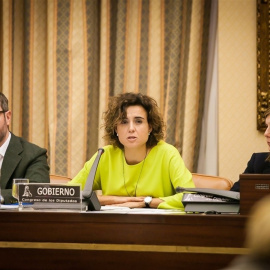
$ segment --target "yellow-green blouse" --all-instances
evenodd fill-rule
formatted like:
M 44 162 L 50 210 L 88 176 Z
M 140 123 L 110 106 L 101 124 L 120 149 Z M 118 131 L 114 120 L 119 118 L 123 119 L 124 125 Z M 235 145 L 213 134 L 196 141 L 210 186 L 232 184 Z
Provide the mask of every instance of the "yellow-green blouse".
M 182 198 L 182 194 L 176 194 L 175 187 L 195 187 L 192 179 L 192 175 L 186 167 L 177 149 L 173 146 L 161 140 L 156 146 L 151 149 L 145 160 L 135 165 L 128 165 L 125 160 L 122 150 L 117 147 L 110 145 L 104 147 L 105 152 L 101 156 L 94 181 L 93 190 L 102 190 L 102 195 L 131 196 L 150 196 L 154 198 L 159 198 L 165 200 L 157 208 L 170 209 L 183 209 Z M 81 183 L 83 189 L 92 165 L 97 155 L 96 153 L 89 161 L 87 161 L 82 169 L 69 184 Z

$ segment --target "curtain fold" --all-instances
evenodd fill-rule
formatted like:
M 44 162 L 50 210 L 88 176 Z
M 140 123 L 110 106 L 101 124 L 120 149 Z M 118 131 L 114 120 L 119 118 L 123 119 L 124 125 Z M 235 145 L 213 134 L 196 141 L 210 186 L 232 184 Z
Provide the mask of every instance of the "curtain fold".
M 211 0 L 101 0 L 64 0 L 60 1 L 38 0 L 16 0 L 10 1 L 2 0 L 0 6 L 1 18 L 1 64 L 0 69 L 1 89 L 8 98 L 13 115 L 11 131 L 39 145 L 48 149 L 51 173 L 74 177 L 84 164 L 99 147 L 103 146 L 102 114 L 106 109 L 109 97 L 124 92 L 132 91 L 150 95 L 157 100 L 166 124 L 166 141 L 176 146 L 189 169 L 195 172 L 197 168 L 205 93 Z
M 197 170 L 198 173 L 213 175 L 218 175 L 218 108 L 217 104 L 218 96 L 218 67 L 217 36 L 217 17 L 218 3 L 216 0 L 212 2 L 210 23 L 209 46 L 208 50 L 207 71 L 206 91 L 204 105 L 204 112 L 202 122 L 202 127 L 200 149 Z

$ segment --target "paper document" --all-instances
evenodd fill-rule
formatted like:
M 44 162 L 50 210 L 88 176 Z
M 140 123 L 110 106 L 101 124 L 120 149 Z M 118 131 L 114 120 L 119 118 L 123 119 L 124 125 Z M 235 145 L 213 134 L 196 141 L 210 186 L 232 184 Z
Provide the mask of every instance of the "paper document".
M 164 209 L 144 208 L 132 208 L 116 206 L 109 205 L 105 206 L 101 206 L 101 210 L 99 211 L 89 211 L 85 213 L 108 213 L 127 214 L 185 214 L 185 212 L 180 210 L 170 209 Z
M 0 210 L 5 210 L 18 209 L 18 204 L 13 204 L 11 205 L 2 205 L 0 206 Z

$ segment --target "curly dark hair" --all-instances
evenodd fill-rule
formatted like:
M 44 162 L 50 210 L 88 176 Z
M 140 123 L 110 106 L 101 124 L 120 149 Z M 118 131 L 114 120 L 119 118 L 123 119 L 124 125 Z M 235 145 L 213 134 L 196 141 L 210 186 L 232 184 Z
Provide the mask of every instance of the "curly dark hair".
M 124 146 L 120 142 L 117 135 L 115 131 L 117 125 L 121 120 L 126 118 L 126 113 L 127 107 L 137 105 L 141 106 L 146 110 L 147 114 L 147 120 L 149 125 L 152 129 L 146 144 L 147 148 L 150 148 L 156 145 L 161 140 L 164 138 L 164 123 L 162 118 L 156 101 L 152 98 L 146 95 L 139 93 L 128 92 L 110 98 L 107 111 L 103 115 L 104 122 L 103 126 L 105 130 L 105 134 L 103 138 L 107 143 L 119 148 L 123 150 Z

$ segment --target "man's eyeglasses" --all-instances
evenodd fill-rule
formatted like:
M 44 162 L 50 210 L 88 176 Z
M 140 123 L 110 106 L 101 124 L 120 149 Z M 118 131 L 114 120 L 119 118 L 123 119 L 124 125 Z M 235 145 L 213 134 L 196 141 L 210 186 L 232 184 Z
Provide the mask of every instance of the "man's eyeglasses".
M 8 111 L 1 110 L 3 111 L 0 111 L 0 113 L 4 113 Z

